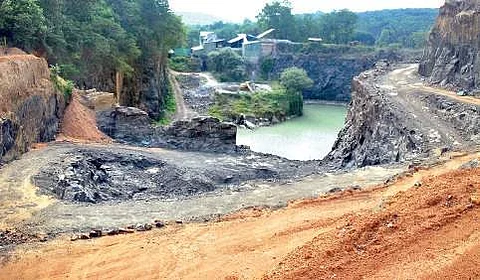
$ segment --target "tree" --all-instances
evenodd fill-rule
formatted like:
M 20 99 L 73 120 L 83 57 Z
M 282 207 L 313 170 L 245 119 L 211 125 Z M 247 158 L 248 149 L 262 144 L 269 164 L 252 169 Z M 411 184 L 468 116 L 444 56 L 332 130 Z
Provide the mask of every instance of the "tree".
M 322 18 L 322 24 L 321 22 L 322 30 L 322 36 L 324 40 L 331 43 L 340 44 L 345 44 L 353 40 L 355 33 L 355 28 L 357 21 L 357 15 L 349 10 L 345 10 L 336 11 L 326 14 Z
M 243 58 L 239 54 L 234 51 L 230 49 L 220 49 L 222 50 L 212 52 L 208 54 L 208 59 L 207 64 L 209 70 L 219 75 L 221 81 L 225 82 L 240 81 L 244 81 L 246 77 L 245 62 Z
M 295 23 L 295 18 L 292 13 L 292 7 L 291 3 L 287 0 L 282 0 L 280 1 L 275 1 L 266 5 L 261 12 L 257 17 L 258 23 L 260 27 L 264 30 L 271 28 L 276 29 L 276 35 L 278 38 L 285 39 L 295 40 L 296 36 Z
M 313 80 L 308 77 L 307 72 L 303 69 L 295 67 L 285 69 L 281 74 L 280 79 L 281 85 L 285 87 L 289 91 L 293 92 L 300 93 L 304 90 L 312 87 L 314 83 Z
M 11 45 L 19 47 L 29 51 L 33 50 L 39 46 L 42 42 L 47 29 L 44 15 L 42 9 L 35 0 L 4 0 L 0 2 L 0 38 L 6 38 Z

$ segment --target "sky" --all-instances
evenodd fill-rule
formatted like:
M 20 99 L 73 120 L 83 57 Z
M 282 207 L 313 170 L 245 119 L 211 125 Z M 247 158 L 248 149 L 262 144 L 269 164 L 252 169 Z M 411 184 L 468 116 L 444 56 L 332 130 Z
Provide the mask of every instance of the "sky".
M 446 0 L 289 0 L 293 5 L 294 13 L 303 13 L 320 11 L 327 12 L 346 8 L 356 12 L 385 9 L 406 8 L 439 8 Z M 169 0 L 170 6 L 174 12 L 195 12 L 209 14 L 228 21 L 239 22 L 246 18 L 254 19 L 255 17 L 270 0 Z

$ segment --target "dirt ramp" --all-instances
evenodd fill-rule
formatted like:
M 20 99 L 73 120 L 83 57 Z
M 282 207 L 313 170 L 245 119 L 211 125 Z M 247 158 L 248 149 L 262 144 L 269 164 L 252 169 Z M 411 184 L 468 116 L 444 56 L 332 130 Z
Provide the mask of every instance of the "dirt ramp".
M 44 59 L 36 57 L 32 55 L 5 55 L 0 57 L 0 161 L 8 161 L 27 151 L 32 144 L 39 142 L 44 142 L 52 140 L 57 132 L 59 119 L 63 111 L 64 102 L 62 94 L 55 90 L 50 79 L 50 72 L 47 63 Z
M 87 106 L 88 99 L 75 92 L 72 97 L 71 101 L 65 111 L 64 117 L 62 121 L 61 131 L 62 135 L 68 138 L 83 141 L 102 143 L 107 143 L 111 142 L 111 139 L 100 131 L 97 126 L 95 112 Z

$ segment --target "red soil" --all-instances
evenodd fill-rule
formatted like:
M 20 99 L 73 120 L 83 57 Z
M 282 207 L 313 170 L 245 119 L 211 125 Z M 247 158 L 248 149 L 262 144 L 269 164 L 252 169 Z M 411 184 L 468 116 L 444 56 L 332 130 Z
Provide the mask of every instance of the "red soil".
M 61 132 L 60 141 L 64 136 L 68 140 L 102 143 L 106 143 L 111 142 L 111 139 L 100 131 L 97 126 L 95 115 L 94 111 L 90 109 L 82 103 L 82 97 L 78 93 L 74 93 L 70 103 L 65 112 L 61 127 Z

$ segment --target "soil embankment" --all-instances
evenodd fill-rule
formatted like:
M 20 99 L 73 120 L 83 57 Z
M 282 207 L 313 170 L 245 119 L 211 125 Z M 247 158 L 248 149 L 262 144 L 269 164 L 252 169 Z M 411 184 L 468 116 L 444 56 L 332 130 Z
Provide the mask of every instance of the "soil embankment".
M 64 103 L 62 94 L 55 90 L 50 78 L 50 73 L 47 63 L 44 59 L 36 57 L 32 55 L 20 54 L 0 56 L 0 150 L 0 162 L 12 160 L 28 150 L 34 143 L 43 142 L 47 142 L 53 139 L 58 130 L 59 120 L 63 112 Z
M 62 135 L 68 139 L 100 143 L 104 142 L 108 144 L 111 140 L 107 136 L 98 129 L 95 113 L 92 109 L 87 107 L 85 103 L 90 102 L 77 92 L 74 92 L 70 101 L 70 102 L 65 111 L 60 131 Z

